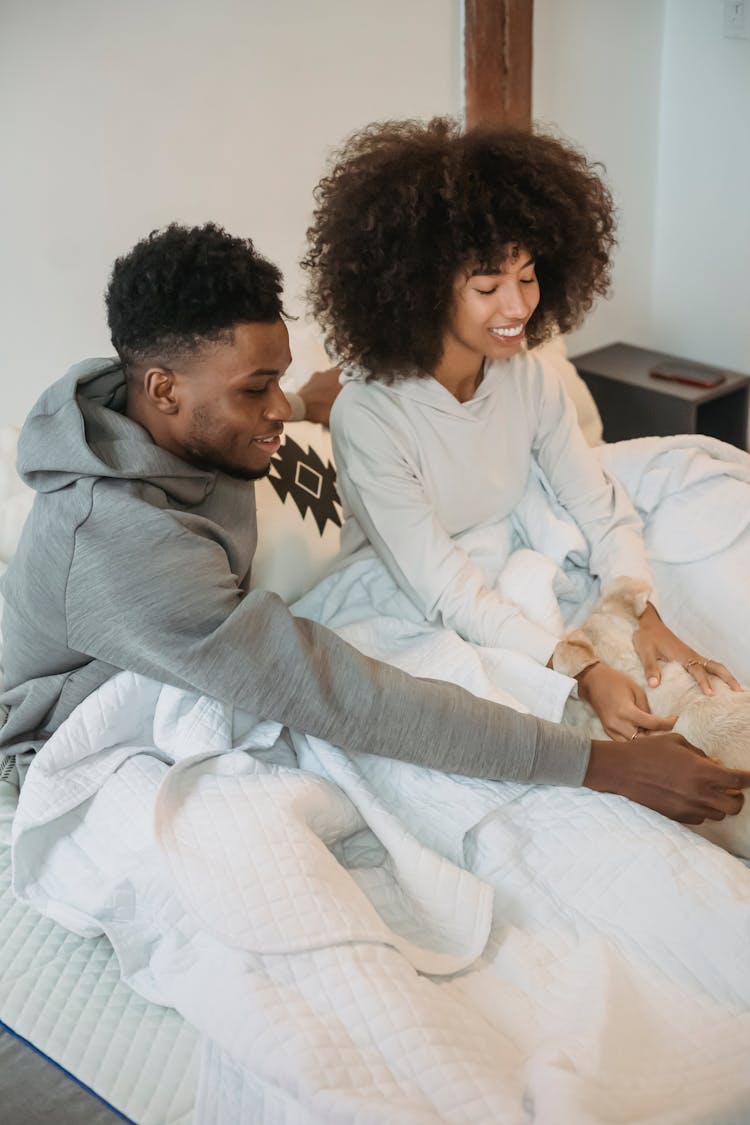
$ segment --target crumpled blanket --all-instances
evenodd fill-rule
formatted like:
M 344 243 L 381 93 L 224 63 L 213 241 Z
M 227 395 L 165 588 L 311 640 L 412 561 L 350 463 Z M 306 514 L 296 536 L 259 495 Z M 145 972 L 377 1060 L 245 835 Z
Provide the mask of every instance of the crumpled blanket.
M 620 798 L 571 789 L 492 783 L 452 777 L 374 756 L 357 756 L 129 673 L 122 673 L 85 701 L 36 756 L 22 788 L 13 834 L 15 893 L 80 934 L 106 933 L 116 948 L 126 980 L 150 1000 L 173 1005 L 207 1036 L 196 1123 L 303 1122 L 360 1124 L 537 1122 L 547 1125 L 618 1122 L 730 1124 L 750 1115 L 750 972 L 750 873 L 743 864 L 683 828 Z

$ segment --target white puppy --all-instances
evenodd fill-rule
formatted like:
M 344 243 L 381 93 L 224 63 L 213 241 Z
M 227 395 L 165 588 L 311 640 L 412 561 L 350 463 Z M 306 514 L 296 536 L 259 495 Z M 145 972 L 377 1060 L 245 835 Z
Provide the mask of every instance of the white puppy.
M 580 653 L 590 645 L 596 657 L 612 667 L 627 674 L 644 688 L 653 714 L 679 716 L 674 729 L 709 756 L 727 766 L 750 770 L 750 691 L 734 692 L 722 681 L 712 676 L 713 696 L 705 696 L 693 677 L 678 663 L 670 662 L 661 666 L 661 682 L 657 688 L 648 687 L 632 638 L 645 602 L 644 586 L 637 581 L 622 578 L 607 591 L 583 626 L 569 635 L 555 653 L 555 669 L 565 671 L 566 648 L 569 652 L 571 665 L 580 664 Z M 718 822 L 708 821 L 694 830 L 742 858 L 750 859 L 750 800 L 739 813 Z M 608 738 L 592 708 L 581 700 L 568 699 L 562 721 L 586 730 L 592 739 Z

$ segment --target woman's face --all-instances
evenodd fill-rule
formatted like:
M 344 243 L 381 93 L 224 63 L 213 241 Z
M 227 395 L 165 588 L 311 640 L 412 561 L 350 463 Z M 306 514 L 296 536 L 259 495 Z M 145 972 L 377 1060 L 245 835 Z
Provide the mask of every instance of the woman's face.
M 539 303 L 540 293 L 533 259 L 525 247 L 518 245 L 503 248 L 504 258 L 492 273 L 462 271 L 455 280 L 453 288 L 453 305 L 444 341 L 445 352 L 457 353 L 457 349 L 481 358 L 495 359 L 508 358 L 518 353 L 525 338 L 526 325 Z

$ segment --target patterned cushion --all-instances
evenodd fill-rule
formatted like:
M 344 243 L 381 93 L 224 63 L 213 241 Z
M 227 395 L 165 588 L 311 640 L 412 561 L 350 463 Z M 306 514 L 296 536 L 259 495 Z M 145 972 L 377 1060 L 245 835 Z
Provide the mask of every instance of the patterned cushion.
M 258 548 L 253 565 L 252 587 L 271 589 L 289 602 L 294 601 L 324 576 L 337 552 L 342 519 L 340 501 L 336 490 L 330 434 L 323 426 L 302 421 L 287 426 L 280 450 L 273 459 L 269 476 L 255 484 L 258 517 Z

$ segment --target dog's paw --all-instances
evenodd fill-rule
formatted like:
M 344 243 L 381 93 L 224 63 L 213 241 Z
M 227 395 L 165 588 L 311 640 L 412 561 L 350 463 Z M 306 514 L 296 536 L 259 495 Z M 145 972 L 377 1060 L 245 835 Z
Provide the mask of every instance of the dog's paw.
M 555 671 L 573 678 L 580 674 L 585 668 L 598 660 L 592 644 L 588 637 L 581 630 L 574 630 L 565 637 L 554 649 L 552 660 L 552 666 Z

